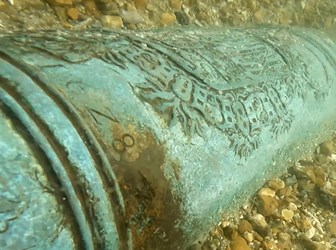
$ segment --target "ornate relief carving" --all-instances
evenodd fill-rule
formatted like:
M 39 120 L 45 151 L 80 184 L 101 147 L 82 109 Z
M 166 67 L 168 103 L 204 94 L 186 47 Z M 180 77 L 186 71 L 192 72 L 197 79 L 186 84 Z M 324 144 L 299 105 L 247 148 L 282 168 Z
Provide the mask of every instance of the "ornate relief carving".
M 128 33 L 112 33 L 104 31 L 85 33 L 39 33 L 14 38 L 16 43 L 20 43 L 27 47 L 34 48 L 71 63 L 77 63 L 96 58 L 117 66 L 122 70 L 128 67 L 139 67 L 147 81 L 129 82 L 136 96 L 145 102 L 151 104 L 153 108 L 166 122 L 168 126 L 174 126 L 179 123 L 184 133 L 189 136 L 196 134 L 203 136 L 205 127 L 210 126 L 222 131 L 231 142 L 232 147 L 237 155 L 245 157 L 258 147 L 260 140 L 259 136 L 262 130 L 267 129 L 276 137 L 290 128 L 293 117 L 288 105 L 294 97 L 304 98 L 307 91 L 315 91 L 317 99 L 324 96 L 318 89 L 318 84 L 310 79 L 306 63 L 300 58 L 300 54 L 292 45 L 295 41 L 287 31 L 264 28 L 247 30 L 234 30 L 222 34 L 178 31 L 144 32 L 139 35 Z

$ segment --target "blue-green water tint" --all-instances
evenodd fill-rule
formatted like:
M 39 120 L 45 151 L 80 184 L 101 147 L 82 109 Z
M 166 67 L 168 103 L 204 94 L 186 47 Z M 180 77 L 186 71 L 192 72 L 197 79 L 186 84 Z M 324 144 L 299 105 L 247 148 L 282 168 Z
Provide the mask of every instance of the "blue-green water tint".
M 315 144 L 330 136 L 335 129 L 336 75 L 336 45 L 327 35 L 315 30 L 294 28 L 260 27 L 247 29 L 185 29 L 114 33 L 109 31 L 61 32 L 43 32 L 8 35 L 0 38 L 0 49 L 3 60 L 0 73 L 2 94 L 11 96 L 24 110 L 19 111 L 4 97 L 2 101 L 25 126 L 29 126 L 21 120 L 20 112 L 27 113 L 47 140 L 46 144 L 40 143 L 42 149 L 47 145 L 57 152 L 56 157 L 64 166 L 64 177 L 53 164 L 55 179 L 65 183 L 69 204 L 77 222 L 73 226 L 86 239 L 85 243 L 88 248 L 112 249 L 133 247 L 183 249 L 203 233 L 226 212 L 240 204 L 262 184 L 265 179 L 278 175 L 293 161 L 312 151 Z M 13 66 L 30 80 L 20 79 L 8 69 Z M 32 96 L 27 96 L 28 82 L 40 91 L 30 91 Z M 44 95 L 49 104 L 41 105 Z M 39 142 L 36 134 L 34 138 L 32 144 Z M 16 237 L 10 234 L 4 237 Z

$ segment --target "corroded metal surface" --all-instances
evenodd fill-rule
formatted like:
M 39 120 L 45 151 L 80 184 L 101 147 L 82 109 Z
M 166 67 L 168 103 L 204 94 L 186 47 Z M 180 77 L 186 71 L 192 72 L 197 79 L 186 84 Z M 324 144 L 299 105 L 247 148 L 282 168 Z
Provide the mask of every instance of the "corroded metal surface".
M 58 227 L 60 234 L 54 236 L 73 248 L 104 249 L 142 249 L 183 249 L 194 241 L 236 201 L 242 202 L 266 178 L 281 172 L 292 161 L 309 152 L 317 142 L 331 134 L 335 127 L 336 114 L 333 105 L 336 101 L 336 44 L 322 33 L 311 30 L 262 27 L 245 30 L 241 29 L 185 30 L 151 31 L 137 33 L 100 31 L 80 32 L 43 32 L 5 35 L 0 38 L 0 97 L 3 120 L 12 125 L 1 130 L 1 140 L 14 131 L 25 140 L 25 152 L 31 150 L 31 162 L 38 161 L 40 175 L 50 184 L 48 196 L 64 214 L 60 213 L 56 216 L 63 221 Z M 6 230 L 0 234 L 0 242 L 11 246 L 11 241 L 20 235 Z M 9 157 L 1 152 L 0 156 L 8 162 Z M 18 168 L 24 168 L 23 163 L 16 161 Z M 36 203 L 42 204 L 46 198 L 41 197 Z M 12 146 L 1 144 L 7 150 Z

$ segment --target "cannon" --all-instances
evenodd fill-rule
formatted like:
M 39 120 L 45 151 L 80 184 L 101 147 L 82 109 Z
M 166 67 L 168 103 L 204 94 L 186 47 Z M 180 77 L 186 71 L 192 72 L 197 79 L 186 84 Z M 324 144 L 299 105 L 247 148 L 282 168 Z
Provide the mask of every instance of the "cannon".
M 331 136 L 336 127 L 336 45 L 334 40 L 321 31 L 311 29 L 261 26 L 246 28 L 193 28 L 140 31 L 135 32 L 99 30 L 77 31 L 43 31 L 0 34 L 0 247 L 7 249 L 186 249 L 219 220 L 222 214 L 239 206 L 267 179 L 278 175 L 295 161 L 312 152 L 316 144 Z

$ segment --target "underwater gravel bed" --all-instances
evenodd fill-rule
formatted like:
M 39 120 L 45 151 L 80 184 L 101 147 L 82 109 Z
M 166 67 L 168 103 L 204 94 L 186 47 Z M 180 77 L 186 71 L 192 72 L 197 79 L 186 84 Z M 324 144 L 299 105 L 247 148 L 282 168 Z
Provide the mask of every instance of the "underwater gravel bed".
M 292 249 L 305 250 L 317 250 L 336 249 L 336 216 L 335 212 L 336 204 L 336 139 L 319 145 L 311 158 L 299 161 L 293 166 L 280 178 L 267 181 L 263 187 L 251 199 L 250 204 L 245 206 L 232 216 L 225 217 L 207 236 L 206 240 L 197 245 L 195 249 L 209 250 L 217 249 L 246 250 L 250 249 L 279 250 L 288 250 Z

